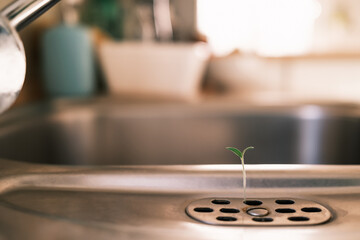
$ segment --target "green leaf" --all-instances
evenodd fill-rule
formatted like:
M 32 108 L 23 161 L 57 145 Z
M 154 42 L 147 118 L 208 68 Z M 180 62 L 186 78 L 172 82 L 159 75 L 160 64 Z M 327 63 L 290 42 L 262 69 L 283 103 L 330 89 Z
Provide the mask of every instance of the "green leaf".
M 247 148 L 243 150 L 242 154 L 244 155 L 242 156 L 245 156 L 245 152 L 250 149 L 254 149 L 254 147 L 250 146 L 251 147 L 247 147 Z
M 234 147 L 226 147 L 226 149 L 231 151 L 236 155 L 241 158 L 243 157 L 243 156 L 242 152 L 238 149 Z
M 234 147 L 226 147 L 226 149 L 231 151 L 236 155 L 241 158 L 243 158 L 245 154 L 246 151 L 250 149 L 254 149 L 255 148 L 251 146 L 249 147 L 248 147 L 241 152 L 240 150 Z

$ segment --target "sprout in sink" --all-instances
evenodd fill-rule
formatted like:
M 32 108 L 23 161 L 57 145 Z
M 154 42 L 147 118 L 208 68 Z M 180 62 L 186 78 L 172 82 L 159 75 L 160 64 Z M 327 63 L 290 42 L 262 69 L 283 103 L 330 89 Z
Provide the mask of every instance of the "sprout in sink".
M 237 156 L 241 159 L 242 166 L 243 170 L 243 188 L 244 202 L 246 202 L 246 173 L 244 165 L 245 165 L 244 159 L 245 153 L 248 149 L 253 149 L 255 148 L 251 146 L 246 148 L 242 151 L 242 152 L 238 149 L 234 147 L 227 147 L 225 148 L 231 151 Z

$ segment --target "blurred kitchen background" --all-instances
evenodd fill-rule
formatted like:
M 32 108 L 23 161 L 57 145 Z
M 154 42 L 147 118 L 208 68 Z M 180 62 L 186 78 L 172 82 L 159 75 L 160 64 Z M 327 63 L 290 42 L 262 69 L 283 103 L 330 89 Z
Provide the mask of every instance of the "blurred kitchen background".
M 226 146 L 254 146 L 258 151 L 252 151 L 251 163 L 359 164 L 360 148 L 360 20 L 358 0 L 86 0 L 64 0 L 20 32 L 26 49 L 27 71 L 25 85 L 15 106 L 30 105 L 0 118 L 0 158 L 45 163 L 76 164 L 186 164 L 238 163 L 232 154 L 225 150 Z M 76 98 L 71 100 L 49 101 L 63 98 Z M 1 1 L 2 7 L 11 1 Z
M 25 46 L 27 61 L 27 73 L 25 85 L 16 104 L 30 103 L 50 98 L 106 95 L 170 99 L 190 101 L 215 97 L 256 98 L 268 100 L 281 99 L 290 99 L 310 101 L 330 101 L 355 102 L 360 101 L 360 16 L 358 12 L 360 5 L 358 0 L 178 0 L 63 0 L 58 5 L 42 16 L 20 33 Z M 1 1 L 2 8 L 11 1 Z M 81 83 L 73 85 L 76 78 Z

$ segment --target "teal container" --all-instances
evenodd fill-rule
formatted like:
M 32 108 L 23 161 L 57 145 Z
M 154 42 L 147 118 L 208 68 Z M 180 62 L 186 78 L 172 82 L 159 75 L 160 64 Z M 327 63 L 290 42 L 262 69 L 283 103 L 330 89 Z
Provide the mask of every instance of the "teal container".
M 44 76 L 45 83 L 44 83 L 46 92 L 48 93 L 50 97 L 74 97 L 89 96 L 94 94 L 96 86 L 96 76 L 93 45 L 91 34 L 89 29 L 80 25 L 74 25 L 62 24 L 52 29 L 45 33 L 42 44 Z

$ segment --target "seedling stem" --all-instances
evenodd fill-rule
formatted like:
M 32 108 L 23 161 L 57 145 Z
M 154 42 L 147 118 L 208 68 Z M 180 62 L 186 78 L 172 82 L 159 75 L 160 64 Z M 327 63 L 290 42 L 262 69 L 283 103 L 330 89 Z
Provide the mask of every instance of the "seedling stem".
M 231 151 L 237 156 L 241 159 L 241 161 L 243 172 L 243 190 L 244 202 L 246 202 L 246 178 L 245 163 L 244 159 L 245 153 L 248 149 L 253 149 L 255 148 L 251 146 L 246 148 L 245 148 L 242 152 L 238 149 L 234 147 L 226 147 L 226 149 Z

